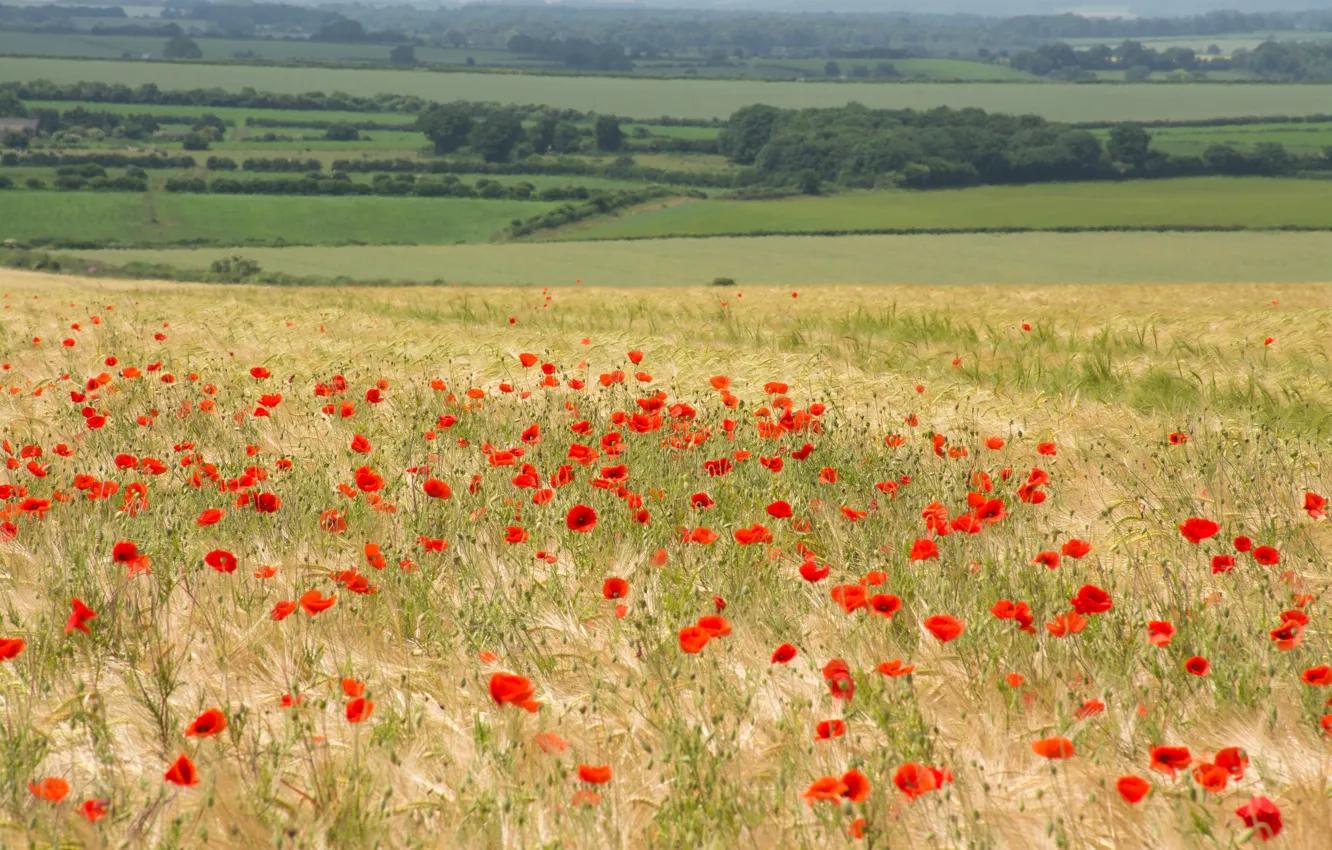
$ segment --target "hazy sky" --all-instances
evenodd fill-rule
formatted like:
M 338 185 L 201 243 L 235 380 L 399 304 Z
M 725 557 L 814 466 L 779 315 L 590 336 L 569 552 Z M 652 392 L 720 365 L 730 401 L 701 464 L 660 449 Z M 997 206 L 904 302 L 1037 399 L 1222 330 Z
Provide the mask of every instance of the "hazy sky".
M 1301 11 L 1315 9 L 1332 9 L 1332 0 L 1114 0 L 1082 2 L 1066 0 L 562 0 L 569 5 L 591 5 L 783 11 L 829 11 L 947 13 L 965 13 L 999 16 L 1038 14 L 1076 13 L 1159 17 L 1189 15 L 1220 10 L 1237 10 L 1246 12 Z

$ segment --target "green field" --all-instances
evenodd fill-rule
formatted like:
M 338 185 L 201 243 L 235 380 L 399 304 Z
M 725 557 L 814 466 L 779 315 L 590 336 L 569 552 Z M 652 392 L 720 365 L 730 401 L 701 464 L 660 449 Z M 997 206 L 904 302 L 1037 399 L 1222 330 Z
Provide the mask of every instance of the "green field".
M 1168 180 L 993 186 L 923 192 L 903 191 L 860 192 L 820 197 L 800 197 L 771 201 L 708 200 L 653 207 L 621 218 L 566 232 L 568 239 L 614 239 L 688 236 L 958 229 L 1165 226 L 1225 226 L 1267 228 L 1285 226 L 1332 228 L 1332 182 L 1299 179 L 1209 177 Z
M 355 242 L 370 244 L 444 244 L 485 241 L 516 218 L 534 217 L 558 205 L 551 203 L 496 200 L 362 196 L 329 197 L 252 196 L 125 193 L 0 191 L 0 241 L 54 239 L 70 242 L 117 242 L 135 245 L 281 243 L 312 245 Z
M 742 286 L 764 284 L 799 286 L 824 283 L 1011 284 L 1198 282 L 1307 282 L 1327 279 L 1327 257 L 1332 255 L 1332 233 L 1033 233 L 1002 235 L 938 235 L 682 239 L 641 242 L 557 243 L 410 247 L 248 248 L 240 252 L 259 261 L 266 270 L 316 276 L 489 284 L 572 285 L 577 279 L 588 285 L 698 285 L 720 276 L 734 277 Z M 78 254 L 117 264 L 139 260 L 199 269 L 235 250 L 200 249 L 196 250 L 82 251 Z M 723 300 L 736 290 L 718 289 L 717 296 Z
M 758 102 L 790 107 L 834 106 L 854 101 L 881 108 L 977 107 L 999 112 L 1032 113 L 1063 121 L 1198 119 L 1245 115 L 1301 115 L 1332 112 L 1332 85 L 1107 85 L 984 83 L 818 83 L 702 80 L 668 80 L 504 74 L 445 73 L 416 70 L 286 68 L 0 57 L 0 81 L 48 79 L 62 84 L 92 79 L 135 86 L 151 83 L 170 89 L 219 87 L 234 91 L 246 86 L 275 92 L 338 91 L 367 96 L 388 92 L 442 101 L 459 99 L 538 104 L 646 118 L 664 115 L 698 118 L 727 117 L 738 108 Z
M 1284 146 L 1294 155 L 1317 155 L 1332 144 L 1332 123 L 1311 123 L 1307 124 L 1260 124 L 1211 127 L 1182 127 L 1150 128 L 1154 148 L 1176 155 L 1200 155 L 1212 144 L 1224 143 L 1243 148 L 1262 143 L 1276 143 Z M 1108 136 L 1108 130 L 1102 136 Z

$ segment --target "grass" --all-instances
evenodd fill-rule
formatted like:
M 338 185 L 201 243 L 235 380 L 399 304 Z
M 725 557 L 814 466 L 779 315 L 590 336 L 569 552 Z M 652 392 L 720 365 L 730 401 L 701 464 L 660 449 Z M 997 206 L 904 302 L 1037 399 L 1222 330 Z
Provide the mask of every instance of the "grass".
M 1151 128 L 1153 147 L 1171 154 L 1182 155 L 1200 155 L 1212 144 L 1225 143 L 1244 149 L 1260 143 L 1276 143 L 1284 146 L 1294 155 L 1319 155 L 1332 144 L 1332 123 L 1313 123 L 1308 124 L 1266 124 L 1202 127 Z
M 239 125 L 249 118 L 280 119 L 298 119 L 303 121 L 358 122 L 369 121 L 398 124 L 408 127 L 414 126 L 416 115 L 394 112 L 371 112 L 324 110 L 287 110 L 240 107 L 220 107 L 97 102 L 87 101 L 53 101 L 25 100 L 25 106 L 32 108 L 49 108 L 64 112 L 80 107 L 93 111 L 111 112 L 121 114 L 138 114 L 147 112 L 157 115 L 178 116 L 182 119 L 192 119 L 207 114 L 212 114 Z M 268 128 L 253 127 L 251 132 L 262 132 Z
M 1323 691 L 1299 678 L 1327 658 L 1329 527 L 1302 510 L 1304 492 L 1332 492 L 1332 366 L 1326 356 L 1332 297 L 1325 285 L 899 288 L 756 289 L 549 289 L 284 290 L 79 280 L 3 271 L 6 365 L 0 420 L 16 460 L 5 476 L 28 492 L 6 500 L 0 578 L 7 605 L 0 637 L 25 642 L 0 668 L 6 715 L 0 730 L 0 830 L 8 844 L 295 847 L 1124 847 L 1254 846 L 1235 810 L 1259 795 L 1279 805 L 1285 823 L 1275 847 L 1322 848 L 1332 827 Z M 979 533 L 938 536 L 938 560 L 909 561 L 928 515 L 970 516 L 970 492 L 1001 500 L 1005 513 Z M 902 603 L 894 616 L 840 610 L 830 588 L 861 583 Z M 1090 584 L 1114 604 L 1062 639 L 1048 628 Z M 856 769 L 868 782 L 864 798 L 805 804 L 812 782 Z M 909 763 L 946 768 L 952 781 L 912 802 L 893 781 Z M 1226 747 L 1243 748 L 1248 768 L 1205 791 L 1193 774 Z M 492 699 L 499 671 L 530 679 L 534 713 Z M 564 464 L 573 478 L 541 504 L 513 481 L 529 463 L 543 484 Z M 725 634 L 685 654 L 680 633 L 724 605 Z M 1301 645 L 1282 652 L 1267 635 L 1297 606 L 1309 616 Z M 1280 564 L 1267 567 L 1230 545 L 1240 533 L 1280 549 Z M 269 613 L 311 591 L 337 600 L 319 615 Z M 1034 635 L 991 613 L 1001 599 L 1030 603 Z M 1157 745 L 1189 748 L 1178 777 L 1148 767 Z M 1091 551 L 1052 570 L 1031 561 L 1077 538 Z M 1191 545 L 1175 527 L 1191 516 L 1217 520 L 1217 537 Z M 922 624 L 944 613 L 966 624 L 958 638 L 941 643 Z M 856 692 L 839 700 L 821 670 L 841 658 Z M 1134 806 L 1114 791 L 1119 776 L 1144 778 L 1153 794 Z M 197 786 L 166 784 L 163 773 L 183 755 L 197 768 Z M 137 576 L 111 556 L 120 540 L 151 560 Z M 47 777 L 69 783 L 59 806 L 26 789 Z M 1018 492 L 1035 467 L 1051 476 L 1040 504 Z M 185 734 L 209 708 L 227 721 L 220 735 Z M 97 613 L 84 633 L 66 627 L 76 597 Z M 1167 647 L 1150 645 L 1146 624 L 1163 619 L 1178 630 Z M 597 525 L 580 534 L 566 520 L 577 504 L 594 509 Z M 1069 759 L 1045 760 L 1031 745 L 1066 738 Z M 679 527 L 714 529 L 714 545 L 682 544 Z M 830 574 L 815 585 L 801 578 L 802 550 Z M 230 574 L 205 566 L 206 553 L 226 550 L 238 564 Z M 554 387 L 518 360 L 523 351 L 552 366 Z M 758 523 L 772 540 L 740 546 L 734 532 Z M 90 825 L 74 811 L 100 798 L 107 817 Z M 661 417 L 623 415 L 659 392 Z M 817 723 L 841 720 L 846 735 L 816 741 Z M 426 496 L 427 475 L 451 484 L 449 500 Z M 580 782 L 579 765 L 607 767 L 604 783 Z M 585 467 L 568 459 L 574 442 L 600 455 Z M 1213 574 L 1213 555 L 1238 555 L 1231 572 Z M 891 659 L 915 668 L 900 678 L 876 670 Z M 787 665 L 769 661 L 784 641 L 799 649 Z M 1210 661 L 1205 677 L 1184 672 L 1190 655 Z M 811 428 L 762 412 L 791 407 Z M 765 508 L 780 498 L 794 516 L 775 520 Z M 606 599 L 607 578 L 624 579 L 622 598 Z M 731 471 L 710 476 L 703 463 L 726 458 Z
M 54 240 L 67 243 L 116 242 L 135 245 L 280 243 L 313 245 L 354 241 L 369 244 L 444 244 L 485 241 L 517 218 L 530 217 L 558 206 L 552 203 L 444 198 L 241 196 L 152 193 L 121 193 L 0 191 L 0 240 Z
M 1012 235 L 948 235 L 675 239 L 637 242 L 582 242 L 487 245 L 244 249 L 267 270 L 294 274 L 372 280 L 385 278 L 426 282 L 440 279 L 488 285 L 547 285 L 582 281 L 589 286 L 698 285 L 726 275 L 746 286 L 765 284 L 796 286 L 833 283 L 954 285 L 984 283 L 1018 284 L 1192 282 L 1303 282 L 1324 280 L 1332 233 L 1033 233 Z M 213 259 L 236 251 L 188 250 L 78 252 L 116 265 L 138 260 L 164 263 L 184 268 L 206 268 Z
M 1158 226 L 1309 227 L 1332 228 L 1332 185 L 1314 180 L 1250 178 L 1190 178 L 1186 179 L 980 187 L 931 192 L 881 191 L 760 202 L 711 200 L 663 206 L 567 233 L 570 238 L 614 239 L 671 236 L 742 235 L 746 234 L 894 230 Z
M 336 90 L 368 97 L 385 91 L 437 100 L 465 99 L 511 103 L 534 103 L 648 119 L 663 115 L 697 118 L 727 117 L 738 108 L 758 102 L 787 107 L 835 106 L 854 101 L 881 108 L 976 107 L 998 112 L 1032 113 L 1063 121 L 1198 119 L 1246 115 L 1305 115 L 1327 110 L 1326 85 L 1213 85 L 1165 84 L 1146 86 L 972 83 L 818 83 L 700 80 L 668 80 L 502 74 L 433 73 L 419 70 L 286 68 L 4 57 L 0 58 L 0 79 L 29 80 L 45 78 L 61 84 L 91 79 L 136 86 L 151 82 L 168 89 L 221 87 L 232 91 L 247 86 L 262 90 L 293 93 Z

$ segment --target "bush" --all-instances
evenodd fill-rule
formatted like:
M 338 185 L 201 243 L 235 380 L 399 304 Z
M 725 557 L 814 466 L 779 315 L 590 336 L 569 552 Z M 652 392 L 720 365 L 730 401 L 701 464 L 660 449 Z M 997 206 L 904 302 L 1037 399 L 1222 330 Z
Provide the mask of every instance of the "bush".
M 209 268 L 209 277 L 216 280 L 231 282 L 239 282 L 259 276 L 262 271 L 260 264 L 256 261 L 239 255 L 228 256 L 214 261 Z
M 724 287 L 735 286 L 736 282 L 733 278 L 727 277 L 716 277 L 710 285 Z

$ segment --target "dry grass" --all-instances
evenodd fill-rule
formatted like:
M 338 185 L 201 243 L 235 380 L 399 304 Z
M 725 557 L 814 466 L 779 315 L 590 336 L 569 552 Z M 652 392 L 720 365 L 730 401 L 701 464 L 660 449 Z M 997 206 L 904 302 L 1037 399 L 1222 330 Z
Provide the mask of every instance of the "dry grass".
M 953 288 L 859 287 L 737 291 L 528 289 L 273 290 L 80 280 L 4 271 L 2 430 L 12 446 L 42 445 L 47 478 L 11 468 L 8 480 L 42 497 L 74 491 L 38 522 L 5 503 L 18 534 L 0 547 L 5 637 L 24 637 L 26 651 L 0 667 L 0 819 L 11 843 L 91 847 L 635 846 L 1229 847 L 1248 839 L 1233 808 L 1260 793 L 1280 804 L 1287 826 L 1274 846 L 1321 849 L 1332 827 L 1332 745 L 1319 729 L 1325 694 L 1298 677 L 1328 656 L 1326 529 L 1300 509 L 1305 490 L 1328 494 L 1332 294 L 1318 286 Z M 606 454 L 541 507 L 509 482 L 519 469 L 488 465 L 482 443 L 509 448 L 534 421 L 544 437 L 523 455 L 548 479 L 574 441 L 594 445 L 610 429 L 624 433 L 628 485 L 652 516 L 640 526 L 613 492 L 590 487 Z M 979 534 L 942 537 L 940 561 L 907 562 L 929 502 L 962 514 L 974 471 L 988 470 L 1011 515 Z M 1252 758 L 1246 776 L 1219 794 L 1148 770 L 1154 744 L 1186 744 L 1199 760 L 1233 744 Z M 797 408 L 823 403 L 822 431 L 763 439 L 754 423 L 768 381 L 786 381 Z M 658 389 L 698 409 L 696 422 L 643 435 L 611 426 L 611 416 Z M 237 493 L 190 484 L 186 455 L 214 464 L 223 482 L 257 464 L 270 474 L 252 489 L 281 496 L 273 515 L 236 507 Z M 828 591 L 877 569 L 904 604 L 894 618 L 842 613 Z M 1056 640 L 1043 627 L 1088 582 L 1109 590 L 1116 604 L 1077 635 Z M 874 786 L 864 803 L 805 805 L 799 796 L 813 780 L 857 767 Z M 949 767 L 957 781 L 910 804 L 893 787 L 893 771 L 909 761 Z M 544 706 L 536 715 L 492 702 L 485 683 L 497 669 L 530 677 Z M 1212 576 L 1207 563 L 1240 532 L 1282 550 L 1278 568 L 1242 557 L 1232 573 Z M 1313 594 L 1303 646 L 1280 653 L 1267 638 L 1296 592 Z M 684 655 L 676 634 L 712 610 L 720 595 L 733 633 Z M 383 474 L 392 514 L 338 493 L 363 463 Z M 314 587 L 339 599 L 327 613 L 271 621 L 272 605 Z M 109 414 L 105 428 L 89 429 L 70 393 L 104 370 L 114 377 L 89 404 Z M 542 389 L 517 356 L 531 351 L 589 387 Z M 313 386 L 344 374 L 355 417 L 325 417 Z M 847 660 L 858 689 L 849 703 L 833 699 L 818 670 L 833 656 Z M 597 805 L 576 805 L 577 763 L 612 766 Z M 364 680 L 376 710 L 360 725 L 344 719 L 343 677 Z M 1029 562 L 1073 536 L 1092 542 L 1092 554 L 1052 571 Z M 1031 602 L 1038 634 L 1026 636 L 988 611 L 1001 598 Z M 214 739 L 184 738 L 184 727 L 209 706 L 227 713 L 230 728 Z M 130 579 L 110 555 L 116 540 L 135 541 L 153 572 Z M 1174 528 L 1189 515 L 1221 521 L 1223 534 L 1194 548 Z M 195 759 L 202 783 L 187 790 L 162 782 L 163 770 L 183 752 Z M 1051 472 L 1048 501 L 1026 505 L 1014 492 L 1033 465 Z M 1113 782 L 1128 772 L 1152 780 L 1154 795 L 1134 807 L 1118 799 Z M 1051 763 L 1033 755 L 1030 742 L 1052 734 L 1073 739 L 1078 755 Z M 59 807 L 32 798 L 27 782 L 62 776 L 74 789 Z M 426 464 L 454 489 L 449 501 L 429 500 L 408 468 Z M 960 639 L 941 645 L 920 624 L 940 612 L 967 622 Z M 121 493 L 96 501 L 70 489 L 78 472 L 120 483 Z M 161 458 L 171 469 L 156 478 L 113 466 L 117 452 Z M 359 567 L 380 590 L 364 597 L 334 586 L 329 572 Z M 88 635 L 63 631 L 75 595 L 100 612 Z M 833 569 L 819 585 L 800 580 L 798 541 Z M 568 531 L 564 516 L 576 502 L 594 506 L 601 520 L 588 535 Z M 126 485 L 146 479 L 151 503 L 134 517 L 119 510 Z M 1168 618 L 1180 629 L 1169 648 L 1146 644 L 1146 621 Z M 731 532 L 759 521 L 773 530 L 771 545 L 738 546 Z M 630 583 L 622 620 L 600 591 L 608 575 Z M 722 536 L 712 547 L 677 542 L 681 526 L 709 526 Z M 73 812 L 86 797 L 110 800 L 109 816 L 92 826 Z M 227 575 L 202 565 L 212 548 L 234 551 L 241 568 Z M 709 478 L 703 461 L 751 451 L 726 477 Z M 763 512 L 772 499 L 789 500 L 808 532 Z M 726 374 L 741 405 L 727 410 L 707 379 Z M 911 677 L 885 678 L 874 666 L 895 657 L 917 666 Z M 847 736 L 815 742 L 816 722 L 844 717 Z M 652 383 L 637 386 L 624 352 L 641 349 Z M 557 732 L 569 750 L 547 755 L 533 743 L 537 731 Z M 176 383 L 118 374 L 159 361 Z M 345 533 L 323 532 L 319 513 L 334 507 L 347 516 Z M 970 454 L 951 460 L 930 450 L 935 431 Z M 263 392 L 284 395 L 268 420 L 249 415 Z M 789 640 L 801 653 L 789 666 L 769 664 L 772 648 Z M 1197 679 L 1181 667 L 1193 653 L 1211 659 L 1211 675 Z M 690 450 L 662 444 L 688 430 L 708 438 Z M 194 521 L 206 507 L 228 510 L 220 524 L 201 529 Z M 369 568 L 363 544 L 381 544 L 389 568 Z M 418 534 L 449 540 L 443 555 L 421 551 Z M 1108 710 L 1083 721 L 1073 712 L 1095 696 Z M 785 470 L 771 474 L 756 459 L 786 451 Z M 629 383 L 602 388 L 598 374 L 626 369 Z M 874 482 L 913 477 L 892 500 Z M 384 378 L 386 402 L 367 404 L 365 391 Z M 854 817 L 868 821 L 863 841 L 844 838 Z M 348 450 L 357 432 L 375 445 L 370 456 Z M 530 540 L 506 544 L 507 525 L 523 525 Z M 688 504 L 699 490 L 717 502 L 705 512 Z M 788 456 L 807 440 L 817 447 L 805 463 Z M 719 429 L 724 417 L 738 419 L 733 443 Z M 566 427 L 583 418 L 594 430 L 580 438 Z M 854 524 L 837 507 L 872 509 Z M 822 467 L 839 470 L 837 484 L 819 484 Z

